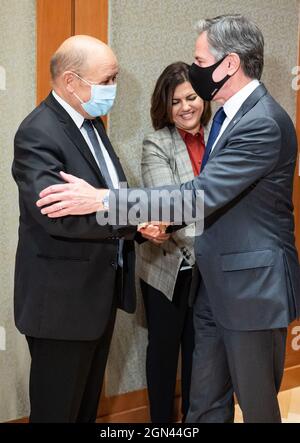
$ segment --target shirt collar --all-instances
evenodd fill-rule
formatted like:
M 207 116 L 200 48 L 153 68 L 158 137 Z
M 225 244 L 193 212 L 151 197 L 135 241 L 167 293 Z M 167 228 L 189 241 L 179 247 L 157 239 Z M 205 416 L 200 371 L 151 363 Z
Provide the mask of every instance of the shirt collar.
M 182 129 L 178 128 L 177 129 L 183 140 L 186 141 L 187 137 L 194 137 L 200 135 L 201 140 L 204 136 L 204 129 L 201 125 L 199 131 L 195 134 L 194 135 Z
M 225 112 L 227 117 L 231 120 L 240 108 L 245 101 L 260 84 L 260 82 L 256 79 L 255 79 L 251 81 L 245 86 L 235 94 L 231 97 L 224 103 L 223 108 Z
M 52 94 L 54 97 L 58 102 L 66 111 L 70 116 L 78 128 L 81 129 L 82 125 L 84 121 L 84 117 L 79 113 L 70 105 L 64 100 L 53 90 L 52 89 Z

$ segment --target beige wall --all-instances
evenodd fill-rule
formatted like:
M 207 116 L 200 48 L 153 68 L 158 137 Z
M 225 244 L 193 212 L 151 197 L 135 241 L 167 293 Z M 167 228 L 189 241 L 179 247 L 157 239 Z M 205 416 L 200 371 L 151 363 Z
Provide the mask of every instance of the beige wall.
M 0 196 L 1 202 L 0 209 L 1 213 L 0 234 L 0 326 L 6 330 L 6 350 L 0 350 L 0 421 L 22 417 L 28 413 L 28 396 L 27 392 L 28 378 L 28 365 L 29 359 L 24 338 L 16 331 L 13 320 L 13 282 L 14 260 L 17 238 L 18 208 L 16 187 L 10 173 L 13 154 L 13 138 L 17 127 L 23 118 L 35 106 L 35 0 L 0 0 L 0 78 L 0 154 Z M 4 72 L 6 78 L 4 82 Z
M 149 117 L 150 96 L 157 78 L 167 64 L 180 60 L 191 62 L 193 58 L 193 51 L 196 34 L 193 27 L 197 19 L 228 13 L 242 13 L 255 20 L 264 33 L 266 43 L 265 50 L 265 71 L 263 80 L 270 91 L 288 111 L 295 118 L 295 93 L 291 87 L 292 76 L 291 71 L 297 63 L 299 0 L 209 0 L 110 0 L 110 43 L 117 54 L 121 68 L 119 77 L 117 103 L 110 117 L 110 137 L 121 158 L 131 184 L 140 183 L 140 155 L 143 136 L 151 129 Z M 141 305 L 136 316 L 121 315 L 117 324 L 111 352 L 107 382 L 107 393 L 112 394 L 134 390 L 145 386 L 144 365 L 146 338 Z

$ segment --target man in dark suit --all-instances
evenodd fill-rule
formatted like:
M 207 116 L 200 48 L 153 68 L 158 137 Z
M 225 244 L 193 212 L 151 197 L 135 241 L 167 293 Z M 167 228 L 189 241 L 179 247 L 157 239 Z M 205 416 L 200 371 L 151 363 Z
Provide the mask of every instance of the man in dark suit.
M 51 63 L 53 90 L 46 99 L 22 122 L 15 136 L 15 151 L 12 172 L 19 189 L 20 222 L 15 274 L 15 321 L 20 332 L 26 335 L 32 359 L 30 377 L 31 422 L 91 422 L 95 421 L 106 362 L 115 319 L 117 304 L 132 313 L 135 308 L 134 277 L 134 257 L 133 242 L 118 240 L 131 231 L 111 226 L 99 226 L 94 215 L 74 216 L 52 220 L 41 214 L 36 205 L 39 193 L 43 188 L 62 180 L 59 174 L 61 170 L 80 176 L 95 187 L 117 187 L 126 180 L 123 170 L 106 134 L 100 115 L 106 114 L 113 103 L 118 66 L 116 58 L 110 48 L 96 39 L 86 36 L 76 36 L 65 41 L 53 56 Z
M 193 87 L 202 98 L 215 100 L 223 105 L 216 113 L 210 133 L 203 162 L 205 166 L 199 177 L 178 187 L 167 187 L 171 191 L 191 191 L 196 202 L 197 190 L 204 190 L 204 210 L 205 224 L 203 234 L 196 239 L 195 247 L 197 263 L 202 276 L 199 292 L 194 304 L 195 347 L 188 422 L 232 422 L 234 417 L 233 391 L 235 392 L 246 422 L 280 422 L 281 418 L 277 397 L 283 375 L 285 351 L 286 329 L 289 323 L 299 316 L 300 304 L 300 281 L 298 255 L 295 246 L 292 196 L 293 180 L 297 154 L 297 141 L 293 123 L 285 111 L 271 96 L 259 80 L 262 74 L 264 41 L 262 34 L 255 24 L 239 14 L 200 21 L 198 25 L 199 36 L 196 43 L 195 62 L 190 72 Z M 148 197 L 139 202 L 141 215 L 147 213 L 150 200 L 155 201 L 150 189 L 145 191 Z M 129 197 L 116 190 L 112 194 L 123 208 Z M 45 190 L 40 204 L 47 204 L 54 196 L 51 190 Z M 164 207 L 170 200 L 161 195 L 155 206 Z M 73 212 L 73 202 L 67 202 L 66 214 Z M 54 200 L 65 202 L 61 190 Z M 93 190 L 90 195 L 95 195 L 100 190 Z M 129 210 L 134 203 L 127 202 Z M 48 207 L 47 212 L 51 214 L 52 208 Z M 82 194 L 77 188 L 77 196 Z

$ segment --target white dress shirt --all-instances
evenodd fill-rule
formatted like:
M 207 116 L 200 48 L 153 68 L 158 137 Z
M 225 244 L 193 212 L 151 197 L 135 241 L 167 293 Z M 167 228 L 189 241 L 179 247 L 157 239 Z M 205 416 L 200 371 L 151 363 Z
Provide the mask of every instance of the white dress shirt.
M 240 108 L 245 101 L 260 84 L 260 82 L 256 79 L 254 79 L 226 101 L 223 106 L 224 111 L 226 115 L 226 117 L 222 125 L 221 129 L 215 142 L 212 147 L 211 152 L 212 152 L 222 134 L 225 130 Z
M 73 108 L 65 101 L 54 91 L 52 91 L 53 96 L 58 102 L 66 111 L 70 116 L 82 134 L 86 142 L 89 147 L 96 162 L 99 166 L 97 158 L 93 147 L 86 130 L 82 126 L 84 121 L 84 117 Z M 102 151 L 107 167 L 110 176 L 115 189 L 119 188 L 119 179 L 114 165 L 98 133 L 94 128 L 95 133 Z

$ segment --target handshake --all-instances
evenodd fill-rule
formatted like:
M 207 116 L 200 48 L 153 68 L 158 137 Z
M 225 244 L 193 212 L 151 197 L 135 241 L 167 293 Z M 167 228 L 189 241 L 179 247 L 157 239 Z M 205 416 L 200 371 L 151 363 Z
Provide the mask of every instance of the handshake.
M 142 223 L 138 225 L 138 233 L 139 231 L 143 238 L 150 241 L 158 246 L 160 245 L 170 238 L 170 234 L 166 234 L 166 230 L 169 225 L 169 224 L 161 222 L 151 222 L 147 223 Z

